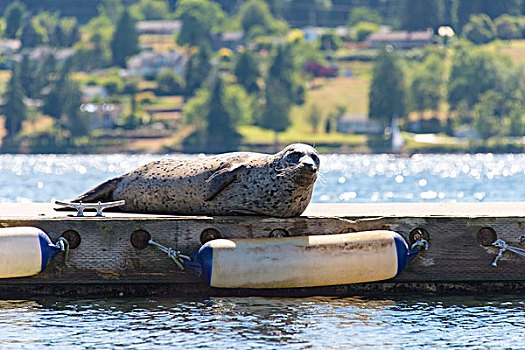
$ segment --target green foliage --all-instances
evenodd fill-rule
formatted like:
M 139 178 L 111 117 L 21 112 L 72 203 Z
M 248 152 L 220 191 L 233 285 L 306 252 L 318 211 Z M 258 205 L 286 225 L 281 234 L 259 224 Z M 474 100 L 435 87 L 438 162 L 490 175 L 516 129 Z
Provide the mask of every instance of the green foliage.
M 385 126 L 390 125 L 394 117 L 404 118 L 406 114 L 404 75 L 399 59 L 396 53 L 390 50 L 381 50 L 374 64 L 372 74 L 372 78 L 369 96 L 369 117 L 381 121 Z
M 13 68 L 12 73 L 3 97 L 5 102 L 3 109 L 3 113 L 5 116 L 5 127 L 8 133 L 8 137 L 11 139 L 15 138 L 21 130 L 23 121 L 27 118 L 27 110 L 24 101 L 24 95 L 22 86 L 20 80 L 20 69 L 17 64 Z
M 366 39 L 370 34 L 378 32 L 380 28 L 379 25 L 373 23 L 367 22 L 360 22 L 355 25 L 354 30 L 354 40 L 358 42 L 366 40 Z
M 444 66 L 443 59 L 436 55 L 428 55 L 424 62 L 417 66 L 413 74 L 409 89 L 412 102 L 412 109 L 416 111 L 421 111 L 430 110 L 437 111 L 439 107 L 439 104 L 443 97 L 443 89 L 444 81 L 443 77 L 444 73 Z
M 259 87 L 257 81 L 261 75 L 259 70 L 259 66 L 254 54 L 247 50 L 239 54 L 234 69 L 234 73 L 236 77 L 238 82 L 245 88 L 248 93 L 253 93 L 259 91 Z
M 448 100 L 451 110 L 455 110 L 461 101 L 465 100 L 469 108 L 472 108 L 478 101 L 480 95 L 491 89 L 497 88 L 503 86 L 503 78 L 497 64 L 497 58 L 493 55 L 475 50 L 470 46 L 458 46 L 452 59 L 452 63 L 448 83 Z
M 12 39 L 17 37 L 17 33 L 22 26 L 22 21 L 26 14 L 26 9 L 24 4 L 18 1 L 14 1 L 7 7 L 5 11 L 4 16 L 6 20 L 6 25 L 4 34 L 6 38 Z
M 91 131 L 91 121 L 87 114 L 81 113 L 80 107 L 82 103 L 82 95 L 78 83 L 69 80 L 66 80 L 64 89 L 66 92 L 64 95 L 65 99 L 61 102 L 64 104 L 64 116 L 65 120 L 63 124 L 66 130 L 68 130 L 73 138 L 85 136 L 89 135 Z
M 314 103 L 310 106 L 309 111 L 308 118 L 307 118 L 310 123 L 312 127 L 313 132 L 316 133 L 318 132 L 318 129 L 322 119 L 322 113 L 319 107 L 316 103 Z
M 33 48 L 39 45 L 43 42 L 42 35 L 36 30 L 35 25 L 32 21 L 28 21 L 23 28 L 20 36 L 20 40 L 24 48 Z
M 188 101 L 184 114 L 185 121 L 195 126 L 196 130 L 184 143 L 186 148 L 205 150 L 209 152 L 220 152 L 231 151 L 237 149 L 241 141 L 241 136 L 237 131 L 237 126 L 249 121 L 251 113 L 251 107 L 250 100 L 244 90 L 239 85 L 228 85 L 221 76 L 217 75 L 213 79 L 210 90 L 200 89 L 194 97 Z
M 442 20 L 444 12 L 444 0 L 427 0 L 423 1 L 419 0 L 401 0 L 400 9 L 400 16 L 401 28 L 409 31 L 424 30 L 428 28 L 436 29 Z
M 510 40 L 515 39 L 521 37 L 521 32 L 516 19 L 508 15 L 504 15 L 497 18 L 494 22 L 496 29 L 496 34 L 497 38 L 504 40 Z
M 187 62 L 185 76 L 186 93 L 190 95 L 194 94 L 195 92 L 202 84 L 206 79 L 211 71 L 210 54 L 209 50 L 202 46 L 198 51 L 198 52 L 192 55 Z
M 492 0 L 459 0 L 458 6 L 457 8 L 458 30 L 461 30 L 464 25 L 469 22 L 470 16 L 476 14 L 486 14 L 491 18 L 495 18 L 504 14 L 515 15 L 519 15 L 521 12 L 521 4 L 522 0 L 500 0 L 496 1 Z
M 107 90 L 109 96 L 119 94 L 122 89 L 123 83 L 121 78 L 117 76 L 108 76 L 110 77 L 106 77 L 102 82 L 102 86 Z
M 483 44 L 492 41 L 496 32 L 496 29 L 494 24 L 488 15 L 484 14 L 478 15 L 472 15 L 469 22 L 465 26 L 462 32 L 463 36 L 475 44 Z
M 260 126 L 266 129 L 272 130 L 277 133 L 285 131 L 291 124 L 290 117 L 290 111 L 293 104 L 299 104 L 304 102 L 304 87 L 298 76 L 298 71 L 294 57 L 294 46 L 290 44 L 278 46 L 267 75 L 265 91 L 266 102 L 259 123 Z
M 336 35 L 334 31 L 327 31 L 320 36 L 319 41 L 319 46 L 320 50 L 327 51 L 334 51 L 341 47 L 342 43 L 340 38 Z
M 485 144 L 488 139 L 499 134 L 501 129 L 501 116 L 498 112 L 498 107 L 501 103 L 501 95 L 493 90 L 489 90 L 480 96 L 479 101 L 474 107 L 472 112 L 474 120 L 474 126 L 482 138 Z
M 239 14 L 241 26 L 244 32 L 249 37 L 253 37 L 270 33 L 274 30 L 274 26 L 275 20 L 272 16 L 269 7 L 267 3 L 261 0 L 250 0 L 242 4 Z
M 34 97 L 35 89 L 34 81 L 35 79 L 35 73 L 31 64 L 29 57 L 30 56 L 26 54 L 22 56 L 22 60 L 20 64 L 20 82 L 23 89 L 25 95 L 29 97 Z
M 105 17 L 109 19 L 111 23 L 116 23 L 120 17 L 124 9 L 124 7 L 121 0 L 102 0 L 97 7 L 98 12 L 100 17 Z
M 124 10 L 118 22 L 110 44 L 111 48 L 113 64 L 121 67 L 125 67 L 127 58 L 139 52 L 138 43 L 138 33 L 136 29 L 136 23 L 127 10 Z
M 161 20 L 168 19 L 170 12 L 166 1 L 158 0 L 140 0 L 139 2 L 131 6 L 130 11 L 136 19 L 141 20 Z
M 219 27 L 225 17 L 224 13 L 218 4 L 212 1 L 204 0 L 179 0 L 174 17 L 181 19 L 182 23 L 180 32 L 177 37 L 177 44 L 182 45 L 197 46 L 202 47 L 204 46 L 209 47 L 211 42 L 211 32 Z
M 184 92 L 184 81 L 182 77 L 171 69 L 167 68 L 163 68 L 159 73 L 156 78 L 158 86 L 158 93 L 168 95 L 180 94 Z
M 372 23 L 378 25 L 382 24 L 383 21 L 380 15 L 376 10 L 366 7 L 355 7 L 351 12 L 347 23 L 348 27 L 355 27 L 358 23 L 363 22 Z

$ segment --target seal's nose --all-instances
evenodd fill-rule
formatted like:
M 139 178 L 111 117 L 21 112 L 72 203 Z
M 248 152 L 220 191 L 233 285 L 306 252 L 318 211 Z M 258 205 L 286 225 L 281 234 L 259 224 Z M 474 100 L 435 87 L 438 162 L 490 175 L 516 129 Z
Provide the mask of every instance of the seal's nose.
M 313 172 L 317 171 L 317 165 L 311 157 L 307 156 L 306 156 L 301 159 L 301 162 L 305 168 Z

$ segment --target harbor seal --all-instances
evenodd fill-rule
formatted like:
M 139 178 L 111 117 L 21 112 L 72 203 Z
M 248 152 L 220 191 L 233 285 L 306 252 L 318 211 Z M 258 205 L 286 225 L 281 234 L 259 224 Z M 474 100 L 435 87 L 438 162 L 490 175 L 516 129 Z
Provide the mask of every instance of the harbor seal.
M 91 202 L 125 200 L 126 204 L 120 208 L 125 211 L 147 213 L 162 213 L 188 215 L 263 215 L 279 217 L 291 217 L 300 215 L 306 208 L 310 201 L 314 184 L 319 170 L 319 156 L 314 148 L 305 144 L 291 144 L 275 155 L 249 152 L 235 152 L 190 159 L 164 159 L 151 162 L 128 173 L 105 182 L 75 199 L 74 202 Z

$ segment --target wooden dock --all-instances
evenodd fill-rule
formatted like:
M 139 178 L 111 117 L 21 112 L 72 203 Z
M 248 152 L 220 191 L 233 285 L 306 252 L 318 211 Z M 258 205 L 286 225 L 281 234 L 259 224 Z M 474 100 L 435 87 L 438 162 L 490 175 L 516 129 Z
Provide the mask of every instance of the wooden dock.
M 0 297 L 57 296 L 144 296 L 211 295 L 268 295 L 291 296 L 320 295 L 378 295 L 408 293 L 523 293 L 525 289 L 525 258 L 509 251 L 504 252 L 496 267 L 491 265 L 500 250 L 490 245 L 495 238 L 502 239 L 510 246 L 525 248 L 525 203 L 504 203 L 324 204 L 311 204 L 302 216 L 288 219 L 266 217 L 232 216 L 221 217 L 153 215 L 110 212 L 104 218 L 91 216 L 94 212 L 86 212 L 87 217 L 75 217 L 73 212 L 54 210 L 55 205 L 40 203 L 0 204 L 0 227 L 33 226 L 43 229 L 55 243 L 62 235 L 70 239 L 71 249 L 67 263 L 59 254 L 43 273 L 31 277 L 4 279 L 0 286 Z M 180 270 L 168 256 L 150 245 L 146 246 L 139 241 L 146 236 L 165 246 L 190 254 L 211 238 L 254 238 L 324 234 L 371 230 L 388 229 L 399 233 L 408 241 L 425 235 L 430 243 L 429 249 L 423 252 L 395 279 L 380 282 L 324 287 L 277 290 L 246 290 L 209 288 L 190 272 Z

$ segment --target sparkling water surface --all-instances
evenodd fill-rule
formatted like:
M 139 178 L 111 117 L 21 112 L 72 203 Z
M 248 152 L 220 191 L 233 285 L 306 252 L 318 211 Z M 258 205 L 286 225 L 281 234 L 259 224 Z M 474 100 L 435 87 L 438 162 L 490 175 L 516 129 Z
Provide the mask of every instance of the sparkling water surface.
M 413 296 L 404 297 L 350 298 L 254 298 L 132 299 L 82 300 L 74 299 L 14 300 L 0 300 L 0 349 L 163 349 L 168 348 L 251 349 L 255 348 L 272 349 L 423 348 L 525 349 L 525 301 L 523 296 Z M 525 201 L 525 155 L 416 155 L 408 159 L 386 155 L 325 155 L 321 157 L 321 174 L 314 191 L 312 202 L 438 202 Z M 0 202 L 48 202 L 57 199 L 70 199 L 104 181 L 160 157 L 151 155 L 0 155 Z M 171 157 L 190 157 L 183 154 Z

